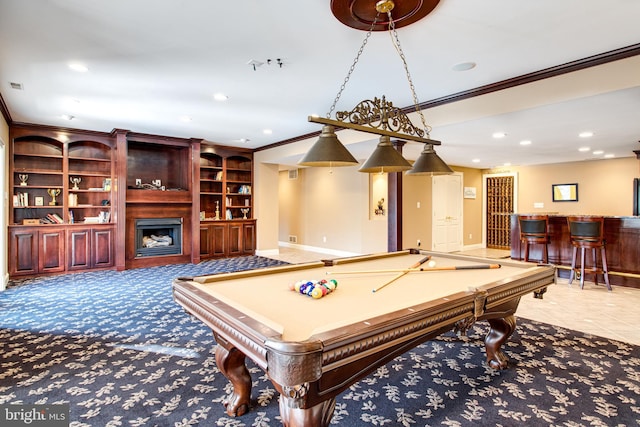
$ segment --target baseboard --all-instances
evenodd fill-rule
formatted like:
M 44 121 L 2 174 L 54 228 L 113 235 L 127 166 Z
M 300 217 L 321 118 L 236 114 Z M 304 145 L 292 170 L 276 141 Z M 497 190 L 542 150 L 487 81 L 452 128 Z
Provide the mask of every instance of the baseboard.
M 8 285 L 9 279 L 9 274 L 7 273 L 2 279 L 1 283 L 0 284 L 0 291 L 2 291 L 6 290 Z
M 265 250 L 256 250 L 255 253 L 256 256 L 260 256 L 267 257 L 277 255 L 279 254 L 279 250 L 277 249 L 269 249 Z

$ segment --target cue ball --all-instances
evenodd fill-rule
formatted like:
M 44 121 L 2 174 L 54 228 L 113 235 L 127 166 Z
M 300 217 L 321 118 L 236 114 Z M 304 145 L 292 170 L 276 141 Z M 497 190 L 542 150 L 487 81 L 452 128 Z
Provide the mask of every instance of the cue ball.
M 436 266 L 436 262 L 434 260 L 430 260 L 427 264 L 428 267 L 430 268 L 434 268 Z

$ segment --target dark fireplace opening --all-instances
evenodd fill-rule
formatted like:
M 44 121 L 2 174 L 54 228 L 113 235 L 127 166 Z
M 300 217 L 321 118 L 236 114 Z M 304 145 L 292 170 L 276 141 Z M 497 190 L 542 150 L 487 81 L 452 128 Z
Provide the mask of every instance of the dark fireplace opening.
M 162 256 L 165 255 L 182 255 L 182 218 L 141 218 L 135 220 L 135 241 L 136 245 L 135 250 L 136 257 Z

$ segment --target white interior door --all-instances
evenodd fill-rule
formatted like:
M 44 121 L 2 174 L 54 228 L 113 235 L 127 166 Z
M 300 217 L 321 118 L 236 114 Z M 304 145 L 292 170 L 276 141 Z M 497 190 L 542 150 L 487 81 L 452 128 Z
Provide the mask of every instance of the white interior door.
M 462 174 L 455 173 L 450 175 L 432 176 L 432 202 L 433 210 L 432 233 L 432 250 L 443 252 L 453 252 L 462 250 L 462 184 Z

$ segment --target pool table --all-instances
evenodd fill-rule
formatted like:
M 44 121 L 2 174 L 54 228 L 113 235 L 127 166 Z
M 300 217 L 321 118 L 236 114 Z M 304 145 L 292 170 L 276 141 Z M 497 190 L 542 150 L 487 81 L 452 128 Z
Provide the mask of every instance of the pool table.
M 216 360 L 217 366 L 234 387 L 224 405 L 229 416 L 241 416 L 250 409 L 251 379 L 244 358 L 249 357 L 266 372 L 280 395 L 280 411 L 284 425 L 292 427 L 313 426 L 329 426 L 337 395 L 390 360 L 424 342 L 450 330 L 465 332 L 475 321 L 488 320 L 489 329 L 485 342 L 487 363 L 494 369 L 505 369 L 508 363 L 500 347 L 513 333 L 516 323 L 514 315 L 522 295 L 531 293 L 540 298 L 556 278 L 554 266 L 414 250 L 408 250 L 302 264 L 288 265 L 247 271 L 177 279 L 173 281 L 173 299 L 194 316 L 211 328 L 217 343 Z M 290 290 L 291 284 L 300 281 L 330 279 L 338 281 L 337 288 L 319 299 Z M 431 267 L 425 261 L 428 256 L 436 265 Z

